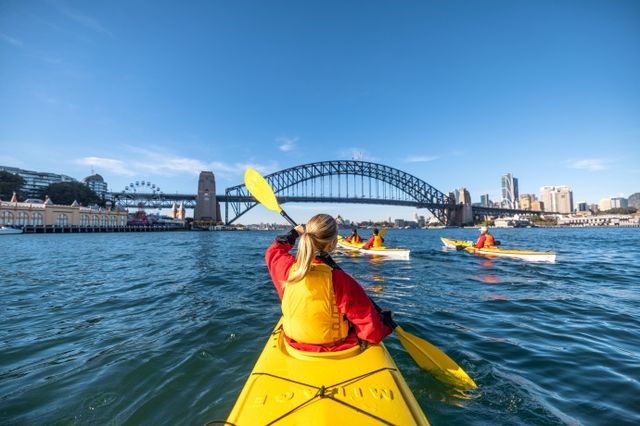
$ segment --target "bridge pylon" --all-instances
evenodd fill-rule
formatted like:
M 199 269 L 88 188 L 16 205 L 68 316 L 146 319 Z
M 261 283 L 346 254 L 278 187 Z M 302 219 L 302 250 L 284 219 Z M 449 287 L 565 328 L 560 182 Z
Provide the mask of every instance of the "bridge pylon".
M 218 223 L 221 219 L 220 206 L 217 200 L 216 193 L 216 186 L 214 173 L 210 171 L 202 171 L 199 176 L 198 187 L 198 192 L 196 196 L 196 205 L 194 211 L 194 221 L 204 221 Z

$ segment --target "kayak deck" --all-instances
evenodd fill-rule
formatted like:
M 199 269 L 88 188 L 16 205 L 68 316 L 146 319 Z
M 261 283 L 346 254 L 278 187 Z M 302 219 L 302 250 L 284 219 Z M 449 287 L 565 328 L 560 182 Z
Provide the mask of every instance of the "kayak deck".
M 326 425 L 341 424 L 358 425 L 367 424 L 428 425 L 428 421 L 393 360 L 383 344 L 371 345 L 362 352 L 358 346 L 345 351 L 316 353 L 299 351 L 288 345 L 283 336 L 280 321 L 276 326 L 240 394 L 227 420 L 232 425 L 261 425 L 275 423 L 279 425 Z
M 445 247 L 457 249 L 460 246 L 470 253 L 491 256 L 507 257 L 536 262 L 555 262 L 556 258 L 555 252 L 548 251 L 542 252 L 524 250 L 502 249 L 497 247 L 481 248 L 474 248 L 470 242 L 462 240 L 456 240 L 440 237 Z

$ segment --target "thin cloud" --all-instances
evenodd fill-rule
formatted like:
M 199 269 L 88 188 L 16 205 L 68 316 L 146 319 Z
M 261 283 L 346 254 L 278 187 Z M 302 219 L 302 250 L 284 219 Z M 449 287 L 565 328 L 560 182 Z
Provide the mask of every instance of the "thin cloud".
M 439 158 L 438 156 L 424 156 L 416 155 L 414 156 L 410 156 L 405 158 L 405 162 L 412 163 L 417 163 L 430 162 L 435 160 Z
M 133 146 L 126 146 L 127 150 L 134 155 L 135 160 L 127 161 L 112 158 L 92 157 L 85 157 L 75 161 L 79 164 L 86 165 L 109 171 L 115 174 L 125 176 L 165 176 L 169 177 L 183 175 L 198 176 L 201 171 L 213 171 L 216 176 L 230 178 L 241 178 L 247 168 L 252 167 L 264 174 L 268 174 L 280 169 L 277 163 L 266 164 L 247 162 L 226 163 L 217 161 L 211 162 L 205 162 L 200 160 Z
M 574 160 L 568 160 L 568 167 L 581 170 L 586 170 L 591 172 L 598 171 L 607 170 L 610 160 L 605 159 L 578 159 Z
M 19 40 L 12 37 L 4 33 L 0 33 L 0 40 L 13 46 L 18 47 L 22 47 L 23 43 Z
M 137 174 L 132 170 L 126 167 L 123 161 L 114 159 L 98 157 L 85 157 L 74 161 L 78 164 L 88 166 L 94 166 L 102 170 L 105 170 L 117 175 L 124 176 L 133 176 Z
M 280 137 L 275 140 L 279 143 L 279 149 L 284 152 L 288 152 L 291 151 L 296 148 L 296 144 L 299 139 L 299 138 Z
M 91 16 L 85 14 L 77 10 L 73 9 L 66 5 L 56 2 L 52 4 L 54 4 L 58 11 L 72 20 L 78 24 L 98 33 L 113 37 L 113 33 L 101 24 L 98 20 Z

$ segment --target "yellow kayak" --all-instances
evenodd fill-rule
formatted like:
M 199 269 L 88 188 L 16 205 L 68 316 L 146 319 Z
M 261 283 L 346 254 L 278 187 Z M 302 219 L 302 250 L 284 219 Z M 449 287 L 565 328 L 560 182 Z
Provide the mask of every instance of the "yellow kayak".
M 475 248 L 471 242 L 462 240 L 456 240 L 440 237 L 445 247 L 450 248 L 457 249 L 460 247 L 470 253 L 492 256 L 516 258 L 528 261 L 539 262 L 555 262 L 556 257 L 556 253 L 551 251 L 541 252 L 525 250 L 505 249 L 496 247 L 484 248 Z
M 265 425 L 269 424 L 286 425 L 371 425 L 382 424 L 405 425 L 428 425 L 428 421 L 389 353 L 383 344 L 370 345 L 362 352 L 359 346 L 338 352 L 311 353 L 298 350 L 287 344 L 283 336 L 281 321 L 275 327 L 226 421 L 234 425 Z
M 376 248 L 364 249 L 366 242 L 360 243 L 352 243 L 348 242 L 340 236 L 338 240 L 337 246 L 344 249 L 348 250 L 357 251 L 365 254 L 385 256 L 403 259 L 408 259 L 410 255 L 410 250 L 403 248 L 378 247 Z

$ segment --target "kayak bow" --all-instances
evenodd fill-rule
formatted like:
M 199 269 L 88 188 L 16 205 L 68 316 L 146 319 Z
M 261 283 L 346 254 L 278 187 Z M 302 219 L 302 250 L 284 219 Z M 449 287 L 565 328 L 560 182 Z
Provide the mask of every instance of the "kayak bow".
M 296 424 L 319 425 L 347 424 L 352 425 L 371 424 L 428 425 L 428 421 L 389 353 L 382 343 L 368 346 L 363 352 L 358 345 L 345 351 L 316 353 L 300 351 L 287 344 L 284 338 L 280 321 L 275 327 L 226 421 L 235 425 L 263 425 L 267 424 L 290 425 Z

